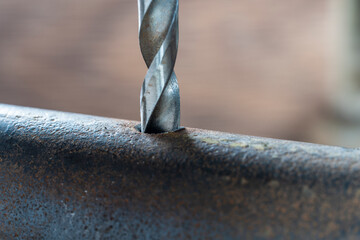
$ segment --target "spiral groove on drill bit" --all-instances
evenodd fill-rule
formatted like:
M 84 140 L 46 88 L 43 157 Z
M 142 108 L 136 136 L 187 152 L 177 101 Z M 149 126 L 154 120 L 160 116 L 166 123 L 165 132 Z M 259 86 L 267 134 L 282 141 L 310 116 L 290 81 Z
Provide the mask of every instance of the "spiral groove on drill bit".
M 141 118 L 141 131 L 147 133 L 152 133 L 171 132 L 179 129 L 180 117 L 180 101 L 179 90 L 176 76 L 174 70 L 178 47 L 178 0 L 138 0 L 139 12 L 139 37 L 141 52 L 148 68 L 148 70 L 142 86 L 140 98 Z

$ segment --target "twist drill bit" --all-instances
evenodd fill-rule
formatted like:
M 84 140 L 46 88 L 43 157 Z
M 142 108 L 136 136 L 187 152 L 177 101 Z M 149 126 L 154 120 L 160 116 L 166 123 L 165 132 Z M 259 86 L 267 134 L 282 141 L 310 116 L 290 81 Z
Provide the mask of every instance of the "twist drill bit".
M 171 132 L 179 129 L 180 117 L 180 98 L 178 85 L 176 76 L 174 72 L 174 67 L 176 59 L 178 46 L 178 0 L 138 0 L 139 18 L 139 37 L 141 52 L 148 69 L 142 86 L 140 98 L 141 120 L 141 131 L 147 133 L 152 133 Z

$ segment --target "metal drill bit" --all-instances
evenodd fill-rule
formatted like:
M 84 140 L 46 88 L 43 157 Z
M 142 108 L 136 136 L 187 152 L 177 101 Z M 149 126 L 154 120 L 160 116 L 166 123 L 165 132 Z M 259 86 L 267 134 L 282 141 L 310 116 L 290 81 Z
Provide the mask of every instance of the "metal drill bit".
M 138 0 L 139 18 L 139 38 L 141 51 L 148 69 L 147 73 L 142 86 L 140 98 L 141 118 L 141 131 L 147 133 L 152 133 L 171 132 L 179 129 L 180 119 L 180 98 L 178 85 L 176 76 L 174 72 L 174 67 L 176 59 L 178 46 L 178 0 Z

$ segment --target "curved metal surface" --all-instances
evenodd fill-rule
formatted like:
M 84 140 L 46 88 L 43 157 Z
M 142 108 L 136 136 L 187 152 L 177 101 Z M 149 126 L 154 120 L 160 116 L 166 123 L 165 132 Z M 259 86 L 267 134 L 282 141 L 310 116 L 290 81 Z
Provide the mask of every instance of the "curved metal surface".
M 194 129 L 187 129 L 179 132 L 153 135 L 141 133 L 134 129 L 136 122 L 6 105 L 0 105 L 0 239 L 212 239 L 358 239 L 360 235 L 360 150 L 246 136 Z
M 151 133 L 171 132 L 179 129 L 180 123 L 180 101 L 179 90 L 176 76 L 174 70 L 178 47 L 178 0 L 138 0 L 139 18 L 139 38 L 141 51 L 147 66 L 149 68 L 142 86 L 140 98 L 141 126 L 142 132 Z

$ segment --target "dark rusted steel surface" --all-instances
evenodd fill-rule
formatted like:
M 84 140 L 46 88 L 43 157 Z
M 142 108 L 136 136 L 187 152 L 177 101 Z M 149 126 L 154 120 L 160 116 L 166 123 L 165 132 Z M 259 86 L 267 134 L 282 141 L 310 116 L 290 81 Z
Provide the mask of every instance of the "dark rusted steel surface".
M 0 239 L 131 239 L 189 239 L 285 239 L 358 239 L 360 234 L 360 150 L 246 136 L 194 129 L 188 129 L 175 133 L 151 135 L 141 133 L 134 129 L 136 122 L 6 105 L 0 105 Z

